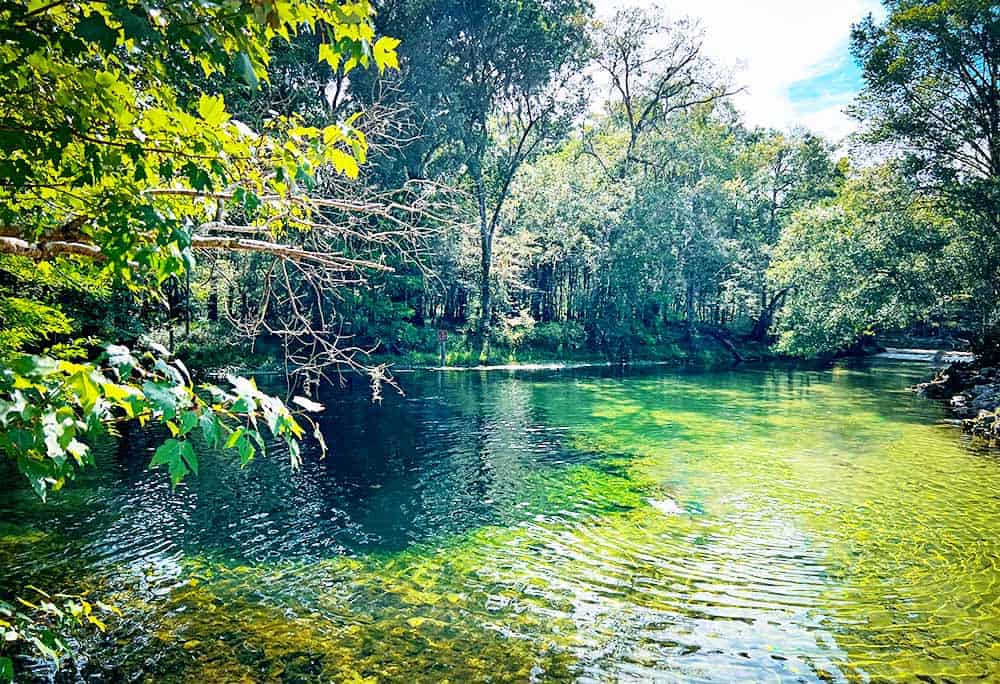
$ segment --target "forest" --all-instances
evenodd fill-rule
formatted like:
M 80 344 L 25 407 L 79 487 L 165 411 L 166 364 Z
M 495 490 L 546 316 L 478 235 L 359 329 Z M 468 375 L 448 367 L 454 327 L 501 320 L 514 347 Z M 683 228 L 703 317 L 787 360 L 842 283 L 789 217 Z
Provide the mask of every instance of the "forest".
M 168 0 L 6 0 L 0 8 L 0 450 L 39 497 L 49 499 L 92 464 L 94 443 L 133 424 L 165 429 L 150 465 L 165 470 L 174 486 L 199 473 L 199 444 L 229 449 L 245 466 L 277 439 L 296 465 L 304 442 L 326 444 L 319 426 L 322 392 L 361 384 L 374 400 L 408 389 L 399 369 L 578 361 L 624 366 L 651 361 L 710 367 L 781 358 L 820 359 L 867 354 L 888 339 L 929 339 L 992 359 L 1000 358 L 1000 3 L 990 0 L 883 0 L 883 16 L 860 18 L 849 35 L 864 87 L 850 108 L 858 132 L 838 141 L 807 130 L 751 126 L 732 99 L 744 90 L 738 66 L 715 59 L 704 47 L 706 27 L 658 6 L 624 6 L 604 17 L 586 0 Z M 0 626 L 9 642 L 56 659 L 68 649 L 52 622 L 103 624 L 104 607 L 70 596 L 65 603 L 0 604 Z M 285 379 L 288 392 L 265 392 L 249 377 L 262 370 Z M 0 681 L 13 679 L 10 644 L 0 647 Z

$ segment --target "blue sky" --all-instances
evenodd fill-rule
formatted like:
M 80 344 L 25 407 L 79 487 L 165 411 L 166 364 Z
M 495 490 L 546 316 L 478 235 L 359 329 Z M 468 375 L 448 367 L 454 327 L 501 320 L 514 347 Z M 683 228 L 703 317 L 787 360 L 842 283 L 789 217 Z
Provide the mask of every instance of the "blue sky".
M 827 61 L 817 66 L 817 72 L 814 76 L 789 84 L 787 91 L 791 102 L 806 111 L 818 111 L 831 102 L 840 102 L 854 96 L 863 85 L 861 70 L 851 57 L 846 39 L 842 46 L 838 46 L 835 54 Z
M 882 10 L 879 0 L 660 0 L 594 0 L 600 15 L 607 15 L 622 4 L 658 7 L 669 18 L 688 16 L 699 18 L 706 32 L 705 49 L 714 59 L 735 70 L 735 80 L 747 90 L 737 97 L 737 103 L 752 124 L 787 129 L 803 125 L 836 140 L 851 132 L 856 126 L 843 111 L 861 87 L 860 73 L 849 52 L 850 26 L 871 12 L 879 16 Z
M 815 66 L 815 74 L 787 85 L 786 94 L 796 116 L 802 119 L 804 125 L 810 125 L 836 138 L 853 128 L 854 124 L 843 116 L 843 110 L 854 98 L 863 86 L 862 72 L 850 54 L 849 42 L 846 38 L 826 60 Z

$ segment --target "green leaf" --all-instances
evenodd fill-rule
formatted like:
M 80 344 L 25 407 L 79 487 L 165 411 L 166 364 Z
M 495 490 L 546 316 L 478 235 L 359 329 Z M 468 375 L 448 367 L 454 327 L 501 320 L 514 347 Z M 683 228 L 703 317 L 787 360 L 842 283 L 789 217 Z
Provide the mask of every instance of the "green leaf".
M 5 657 L 0 657 L 0 684 L 8 684 L 13 682 L 14 672 L 12 659 Z
M 324 43 L 319 46 L 319 61 L 327 63 L 335 73 L 339 68 L 341 59 L 341 55 L 337 52 L 331 44 Z
M 197 455 L 190 442 L 185 441 L 182 455 L 188 466 L 195 476 L 198 476 L 199 472 L 199 463 Z
M 231 117 L 226 111 L 224 99 L 221 95 L 214 96 L 202 95 L 199 100 L 198 108 L 199 114 L 205 121 L 211 125 L 216 126 L 223 124 Z
M 246 434 L 242 434 L 236 442 L 236 446 L 240 455 L 241 465 L 244 466 L 248 464 L 254 457 L 256 452 L 255 448 Z
M 101 71 L 95 74 L 95 80 L 98 85 L 104 88 L 109 88 L 117 81 L 116 77 L 112 72 L 106 71 Z
M 31 637 L 30 641 L 41 654 L 47 658 L 54 661 L 58 661 L 61 653 L 60 642 L 51 630 L 46 629 L 38 636 Z
M 180 431 L 181 435 L 186 435 L 198 425 L 199 419 L 198 414 L 190 410 L 181 412 L 181 418 Z
M 166 464 L 171 480 L 172 486 L 177 486 L 190 471 L 198 474 L 198 461 L 190 442 L 173 439 L 168 439 L 158 447 L 150 464 L 150 469 Z
M 185 271 L 190 273 L 193 272 L 196 267 L 196 261 L 193 250 L 189 247 L 186 247 L 181 250 L 181 256 Z
M 248 55 L 244 52 L 240 52 L 237 56 L 235 62 L 235 70 L 237 78 L 245 84 L 256 90 L 259 85 L 259 80 Z
M 94 381 L 89 370 L 81 370 L 71 375 L 67 382 L 67 386 L 71 389 L 78 399 L 84 411 L 88 413 L 93 409 L 101 395 L 100 387 Z
M 225 444 L 225 448 L 233 448 L 237 443 L 243 436 L 245 431 L 244 428 L 241 427 L 234 430 L 230 435 Z
M 85 40 L 96 44 L 105 52 L 109 52 L 113 50 L 117 42 L 118 33 L 109 27 L 101 15 L 96 12 L 78 22 L 73 33 Z
M 169 420 L 173 419 L 177 414 L 181 401 L 178 395 L 178 388 L 173 385 L 158 382 L 146 381 L 142 386 L 143 392 L 153 410 L 162 413 L 164 419 Z
M 205 409 L 199 417 L 199 422 L 204 439 L 210 447 L 218 446 L 222 440 L 223 432 L 223 427 L 215 414 L 211 410 Z
M 123 8 L 114 12 L 115 17 L 122 25 L 125 36 L 130 39 L 138 41 L 141 40 L 156 40 L 158 36 L 157 32 L 152 29 L 148 20 L 144 15 Z

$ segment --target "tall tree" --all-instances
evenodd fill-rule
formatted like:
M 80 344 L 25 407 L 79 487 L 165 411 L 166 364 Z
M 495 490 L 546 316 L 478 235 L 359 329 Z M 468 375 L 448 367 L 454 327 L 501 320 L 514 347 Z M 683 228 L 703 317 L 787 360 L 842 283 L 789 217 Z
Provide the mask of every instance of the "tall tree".
M 618 159 L 604 161 L 605 168 L 613 175 L 623 176 L 633 164 L 647 161 L 636 156 L 640 139 L 648 132 L 662 129 L 671 114 L 720 99 L 737 92 L 716 64 L 703 53 L 704 34 L 699 24 L 689 18 L 671 22 L 664 20 L 665 12 L 661 7 L 654 6 L 649 8 L 627 7 L 618 9 L 609 21 L 598 23 L 594 31 L 595 61 L 602 78 L 608 81 L 611 96 L 609 106 L 628 134 L 627 142 Z
M 983 273 L 973 297 L 980 314 L 979 337 L 997 336 L 1000 294 L 1000 6 L 994 0 L 885 0 L 888 18 L 880 23 L 869 17 L 853 28 L 853 49 L 864 69 L 865 87 L 854 110 L 864 123 L 864 140 L 880 145 L 906 161 L 905 172 L 918 180 L 920 191 L 942 199 L 942 208 L 963 225 L 964 235 L 958 238 L 972 242 L 967 251 L 975 256 L 967 269 Z
M 865 88 L 854 110 L 865 124 L 865 138 L 871 142 L 888 144 L 892 151 L 904 154 L 910 169 L 930 188 L 944 191 L 980 215 L 1000 234 L 1000 5 L 990 0 L 887 0 L 888 20 L 878 24 L 871 16 L 853 28 L 853 50 L 864 68 Z
M 417 124 L 426 133 L 402 158 L 409 175 L 424 173 L 435 161 L 448 160 L 469 184 L 479 236 L 479 338 L 483 356 L 486 352 L 494 311 L 492 302 L 494 243 L 513 179 L 525 161 L 564 130 L 577 100 L 568 86 L 572 76 L 581 69 L 586 45 L 585 22 L 592 9 L 589 0 L 426 0 L 416 3 L 388 3 L 382 27 L 403 39 L 401 90 L 418 102 L 426 117 Z
M 788 283 L 780 283 L 773 287 L 768 270 L 774 249 L 791 215 L 808 204 L 833 197 L 843 172 L 833 163 L 831 145 L 808 131 L 796 131 L 791 134 L 763 130 L 750 133 L 742 150 L 739 161 L 739 171 L 746 193 L 742 201 L 742 210 L 737 218 L 739 225 L 738 235 L 745 258 L 740 266 L 744 276 L 742 284 L 752 291 L 757 299 L 757 313 L 750 337 L 759 343 L 766 340 L 776 311 L 785 301 L 789 292 Z

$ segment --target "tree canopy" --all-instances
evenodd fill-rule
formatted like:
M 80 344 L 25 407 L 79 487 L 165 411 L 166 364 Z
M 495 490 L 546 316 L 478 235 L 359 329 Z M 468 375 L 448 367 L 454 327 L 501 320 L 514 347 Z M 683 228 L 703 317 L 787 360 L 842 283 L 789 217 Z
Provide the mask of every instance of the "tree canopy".
M 334 270 L 354 269 L 357 265 L 349 256 L 295 245 L 287 236 L 315 228 L 317 205 L 309 192 L 328 174 L 356 177 L 368 151 L 365 136 L 348 120 L 321 128 L 306 125 L 297 114 L 269 117 L 257 131 L 230 114 L 223 95 L 192 86 L 215 76 L 236 79 L 252 90 L 267 80 L 271 45 L 310 32 L 319 37 L 317 58 L 339 73 L 370 65 L 383 70 L 397 65 L 394 38 L 375 38 L 372 6 L 367 2 L 305 3 L 177 2 L 162 7 L 120 2 L 16 2 L 3 5 L 0 83 L 0 252 L 76 271 L 89 269 L 80 259 L 99 263 L 99 272 L 131 292 L 162 292 L 168 280 L 192 272 L 199 249 L 259 253 Z M 121 419 L 165 421 L 173 436 L 157 452 L 152 465 L 166 465 L 174 482 L 199 468 L 187 434 L 198 428 L 209 441 L 237 448 L 246 461 L 264 444 L 257 430 L 259 417 L 275 435 L 286 437 L 294 459 L 302 429 L 282 402 L 263 395 L 252 382 L 232 377 L 230 391 L 209 386 L 197 391 L 185 366 L 155 347 L 143 356 L 112 344 L 94 361 L 19 353 L 70 327 L 60 310 L 28 307 L 15 296 L 1 300 L 7 334 L 0 384 L 0 445 L 43 497 L 48 488 L 59 488 L 78 466 L 88 463 L 88 439 Z

